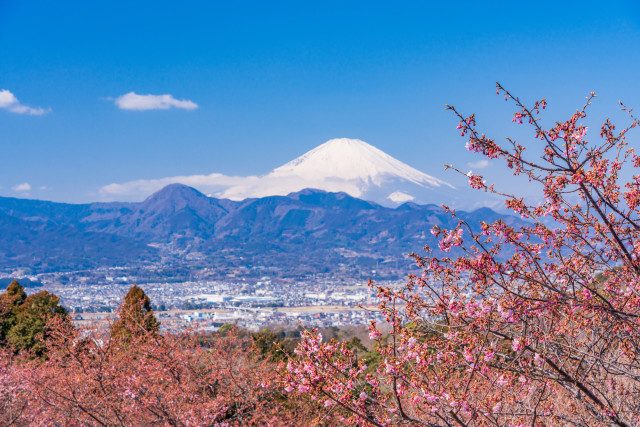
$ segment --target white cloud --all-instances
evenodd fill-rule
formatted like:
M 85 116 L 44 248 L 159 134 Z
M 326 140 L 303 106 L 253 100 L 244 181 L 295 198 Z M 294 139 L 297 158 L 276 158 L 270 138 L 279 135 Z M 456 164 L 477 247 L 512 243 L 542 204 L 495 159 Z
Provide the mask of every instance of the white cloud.
M 471 162 L 467 163 L 468 166 L 473 169 L 482 169 L 488 166 L 489 165 L 489 161 L 485 159 L 483 159 L 476 162 Z
M 257 180 L 257 177 L 233 177 L 217 173 L 207 175 L 181 176 L 154 179 L 144 179 L 122 183 L 115 183 L 104 186 L 99 191 L 101 199 L 107 201 L 121 201 L 125 200 L 138 201 L 159 190 L 170 184 L 179 183 L 190 186 L 195 187 L 201 191 L 209 194 L 216 193 L 249 180 Z
M 127 110 L 135 110 L 139 111 L 150 110 L 165 110 L 173 107 L 182 109 L 191 110 L 198 108 L 198 105 L 190 100 L 178 100 L 169 94 L 159 95 L 141 95 L 131 92 L 115 98 L 114 102 L 120 109 Z
M 14 94 L 8 90 L 4 89 L 0 91 L 0 108 L 5 109 L 11 112 L 19 114 L 37 115 L 41 115 L 47 113 L 51 111 L 51 109 L 44 109 L 39 107 L 35 108 L 31 107 L 21 104 Z
M 28 183 L 24 183 L 14 186 L 12 189 L 17 192 L 29 192 L 31 189 L 32 188 L 30 184 Z
M 242 200 L 248 197 L 264 197 L 276 194 L 285 195 L 306 188 L 321 188 L 327 191 L 339 192 L 344 191 L 356 197 L 361 196 L 362 191 L 355 183 L 339 180 L 305 180 L 300 178 L 292 179 L 287 177 L 261 176 L 229 176 L 217 173 L 207 175 L 181 176 L 154 179 L 144 179 L 122 183 L 115 183 L 104 186 L 99 190 L 100 199 L 104 201 L 139 201 L 170 184 L 179 183 L 193 187 L 208 195 L 220 198 L 227 198 L 233 200 Z

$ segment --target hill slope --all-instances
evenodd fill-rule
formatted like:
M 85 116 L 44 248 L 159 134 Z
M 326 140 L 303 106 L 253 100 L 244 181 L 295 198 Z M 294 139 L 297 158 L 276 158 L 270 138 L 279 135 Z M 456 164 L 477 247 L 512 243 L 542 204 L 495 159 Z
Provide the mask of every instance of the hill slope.
M 407 265 L 406 255 L 427 245 L 438 247 L 429 230 L 435 225 L 452 228 L 457 223 L 438 206 L 406 203 L 396 208 L 386 207 L 341 193 L 332 193 L 321 190 L 307 189 L 287 195 L 248 199 L 238 202 L 208 197 L 194 189 L 180 184 L 173 184 L 159 191 L 140 203 L 109 203 L 74 205 L 0 197 L 0 268 L 23 266 L 45 271 L 115 265 L 138 265 L 148 263 L 174 263 L 208 265 L 223 268 L 241 265 L 248 267 L 268 265 L 282 271 L 329 271 L 347 263 L 355 269 L 372 263 L 401 261 Z M 495 212 L 485 208 L 472 212 L 458 214 L 472 223 L 499 217 Z M 508 221 L 520 221 L 512 216 Z

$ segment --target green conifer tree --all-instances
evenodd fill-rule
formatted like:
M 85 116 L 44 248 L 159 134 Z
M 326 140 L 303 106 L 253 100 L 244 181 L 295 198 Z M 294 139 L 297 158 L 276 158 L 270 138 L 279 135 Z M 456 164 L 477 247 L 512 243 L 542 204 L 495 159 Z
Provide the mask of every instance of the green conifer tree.
M 32 295 L 27 296 L 22 286 L 15 280 L 8 285 L 6 293 L 0 295 L 0 345 L 8 345 L 16 351 L 32 351 L 34 355 L 41 357 L 46 353 L 47 323 L 51 316 L 63 316 L 67 319 L 67 311 L 59 303 L 60 299 L 55 295 L 46 291 L 42 291 Z
M 59 305 L 59 297 L 46 291 L 42 291 L 25 298 L 23 303 L 15 308 L 15 323 L 10 329 L 7 334 L 7 341 L 16 351 L 32 350 L 36 356 L 43 356 L 46 350 L 46 343 L 47 333 L 46 326 L 49 316 L 66 316 L 68 311 Z
M 14 306 L 19 305 L 23 303 L 27 296 L 24 290 L 24 287 L 20 285 L 17 280 L 13 280 L 8 286 L 5 294 L 2 294 L 1 298 L 6 298 L 7 301 Z
M 16 308 L 23 303 L 26 298 L 26 294 L 23 287 L 21 286 L 17 280 L 13 280 L 8 286 L 6 292 L 0 295 L 0 345 L 6 344 L 7 333 L 15 323 L 16 317 Z
M 121 307 L 119 317 L 112 326 L 111 331 L 112 337 L 123 339 L 130 339 L 133 335 L 138 337 L 150 334 L 154 335 L 158 332 L 160 323 L 154 315 L 149 298 L 139 286 L 135 285 L 127 292 Z

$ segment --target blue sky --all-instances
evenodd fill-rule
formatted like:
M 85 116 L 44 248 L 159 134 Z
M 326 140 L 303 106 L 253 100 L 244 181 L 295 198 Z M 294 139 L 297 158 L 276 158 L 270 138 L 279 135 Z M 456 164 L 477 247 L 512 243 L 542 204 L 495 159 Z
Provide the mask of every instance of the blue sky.
M 514 134 L 509 107 L 494 93 L 497 80 L 525 100 L 549 99 L 548 123 L 564 118 L 576 109 L 592 89 L 600 95 L 592 111 L 597 123 L 607 116 L 617 117 L 617 99 L 640 109 L 639 61 L 640 8 L 635 1 L 518 3 L 512 2 L 302 2 L 144 2 L 57 2 L 0 0 L 0 91 L 0 143 L 1 173 L 0 195 L 74 202 L 100 200 L 99 189 L 106 184 L 179 175 L 221 173 L 229 175 L 261 175 L 334 137 L 360 138 L 414 167 L 455 184 L 460 180 L 441 169 L 444 162 L 464 167 L 480 159 L 467 152 L 455 128 L 457 121 L 443 106 L 450 103 L 467 113 L 477 112 L 481 127 L 498 138 Z M 513 188 L 515 184 L 498 164 L 491 164 L 482 171 L 491 179 Z M 178 106 L 159 110 L 120 109 L 153 105 L 161 101 Z M 169 99 L 118 98 L 131 93 L 146 95 L 172 95 Z

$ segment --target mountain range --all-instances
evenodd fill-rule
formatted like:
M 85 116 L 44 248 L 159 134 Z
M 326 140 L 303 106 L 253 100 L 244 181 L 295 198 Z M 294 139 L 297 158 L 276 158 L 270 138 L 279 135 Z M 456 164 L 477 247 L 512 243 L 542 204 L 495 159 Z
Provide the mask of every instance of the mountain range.
M 268 268 L 305 274 L 392 263 L 410 264 L 405 257 L 411 252 L 420 253 L 425 244 L 437 247 L 434 237 L 428 231 L 435 225 L 452 228 L 457 222 L 439 206 L 407 202 L 395 208 L 387 207 L 340 192 L 306 189 L 281 196 L 250 198 L 240 201 L 210 197 L 193 188 L 180 184 L 171 184 L 138 203 L 115 202 L 84 204 L 70 204 L 0 197 L 0 270 L 8 271 L 26 266 L 37 272 L 89 269 L 105 266 L 144 265 L 175 265 L 225 268 L 241 266 L 249 268 Z M 486 207 L 470 212 L 458 212 L 460 217 L 474 224 L 503 217 Z M 510 216 L 508 222 L 520 221 Z
M 166 270 L 199 268 L 233 274 L 266 269 L 292 275 L 338 272 L 352 275 L 366 269 L 407 266 L 406 254 L 420 251 L 426 245 L 438 247 L 429 230 L 435 225 L 452 229 L 458 222 L 438 206 L 427 202 L 454 204 L 468 196 L 450 184 L 409 166 L 361 140 L 342 138 L 329 141 L 262 176 L 244 177 L 226 177 L 220 174 L 147 180 L 103 187 L 111 196 L 156 191 L 141 202 L 107 202 L 83 204 L 70 204 L 0 197 L 0 272 L 27 267 L 36 272 L 51 272 L 85 270 L 111 266 L 146 267 Z M 499 215 L 487 208 L 457 213 L 472 224 L 496 219 Z

